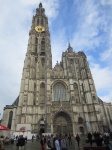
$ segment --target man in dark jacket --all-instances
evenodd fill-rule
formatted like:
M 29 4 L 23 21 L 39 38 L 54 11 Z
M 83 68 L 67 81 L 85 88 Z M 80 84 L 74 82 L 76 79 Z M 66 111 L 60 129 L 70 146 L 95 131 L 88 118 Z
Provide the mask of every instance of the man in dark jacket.
M 25 150 L 25 139 L 22 134 L 21 136 L 20 134 L 20 138 L 19 136 L 18 141 L 16 145 L 17 147 L 18 150 L 19 148 L 20 147 L 24 147 L 24 150 Z
M 88 139 L 91 146 L 92 146 L 92 135 L 89 131 L 88 135 Z

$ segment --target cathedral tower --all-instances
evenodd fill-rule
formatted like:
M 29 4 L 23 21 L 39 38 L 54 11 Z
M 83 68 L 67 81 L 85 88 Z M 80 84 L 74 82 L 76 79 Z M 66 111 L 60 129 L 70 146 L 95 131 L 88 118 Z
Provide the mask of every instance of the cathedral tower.
M 43 8 L 41 2 L 38 9 L 37 7 L 35 16 L 33 16 L 31 29 L 29 33 L 28 47 L 27 50 L 26 57 L 24 63 L 23 71 L 20 90 L 19 101 L 17 111 L 17 123 L 32 123 L 32 130 L 33 130 L 37 129 L 38 119 L 40 119 L 40 114 L 45 120 L 47 115 L 46 109 L 47 111 L 47 93 L 49 93 L 49 83 L 48 85 L 50 78 L 50 71 L 52 67 L 52 57 L 51 53 L 50 36 L 48 25 L 48 18 L 46 17 L 44 8 Z

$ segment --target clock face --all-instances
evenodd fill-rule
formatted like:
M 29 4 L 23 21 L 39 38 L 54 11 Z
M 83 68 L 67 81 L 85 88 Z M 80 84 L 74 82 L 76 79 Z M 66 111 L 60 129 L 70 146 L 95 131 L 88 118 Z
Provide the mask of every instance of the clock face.
M 42 26 L 36 26 L 35 29 L 37 32 L 41 32 L 45 31 L 45 28 Z

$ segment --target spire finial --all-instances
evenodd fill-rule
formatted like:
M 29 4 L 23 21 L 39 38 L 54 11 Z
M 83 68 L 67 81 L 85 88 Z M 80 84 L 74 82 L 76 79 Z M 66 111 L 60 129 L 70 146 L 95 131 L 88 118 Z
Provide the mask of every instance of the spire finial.
M 40 1 L 39 8 L 42 8 L 42 3 Z
M 69 41 L 68 46 L 69 49 L 71 46 Z
M 73 48 L 71 46 L 69 41 L 68 43 L 68 52 L 73 52 Z

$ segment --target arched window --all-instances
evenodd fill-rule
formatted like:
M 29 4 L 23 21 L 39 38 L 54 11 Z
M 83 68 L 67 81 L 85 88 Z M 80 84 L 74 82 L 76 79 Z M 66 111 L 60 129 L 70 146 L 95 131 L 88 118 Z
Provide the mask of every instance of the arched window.
M 43 57 L 41 60 L 42 66 L 46 65 L 45 64 L 45 59 Z
M 13 115 L 13 111 L 10 111 L 9 114 L 8 127 L 10 130 L 11 128 Z
M 41 55 L 44 56 L 45 54 L 45 39 L 43 38 L 41 42 Z
M 86 102 L 85 92 L 84 89 L 84 85 L 82 83 L 82 90 L 83 94 L 82 95 L 82 99 L 84 102 L 85 104 Z
M 35 38 L 35 53 L 37 54 L 38 42 L 38 38 Z
M 56 83 L 53 88 L 53 93 L 54 101 L 66 101 L 66 87 L 61 83 Z
M 40 99 L 41 101 L 45 101 L 45 84 L 43 83 L 41 83 L 40 88 Z
M 41 25 L 43 25 L 43 17 L 41 20 Z
M 34 83 L 34 98 L 33 105 L 37 104 L 36 103 L 36 83 Z
M 41 42 L 41 51 L 45 51 L 45 39 L 43 38 Z
M 78 86 L 75 82 L 74 84 L 74 88 L 75 98 L 76 102 L 79 102 L 79 95 Z
M 81 117 L 78 118 L 78 123 L 81 124 L 83 124 L 83 118 Z

